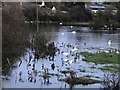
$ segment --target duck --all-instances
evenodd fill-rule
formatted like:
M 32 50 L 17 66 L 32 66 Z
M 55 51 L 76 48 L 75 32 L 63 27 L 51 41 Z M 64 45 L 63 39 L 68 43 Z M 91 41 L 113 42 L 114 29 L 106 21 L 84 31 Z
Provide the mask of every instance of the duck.
M 41 5 L 38 6 L 43 7 L 45 6 L 45 2 L 43 1 Z

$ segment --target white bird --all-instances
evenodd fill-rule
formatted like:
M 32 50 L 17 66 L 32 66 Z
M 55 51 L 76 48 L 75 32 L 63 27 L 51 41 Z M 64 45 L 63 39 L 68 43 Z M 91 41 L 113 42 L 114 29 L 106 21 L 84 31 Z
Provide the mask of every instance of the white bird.
M 21 7 L 23 4 L 21 1 L 20 3 Z
M 110 39 L 108 42 L 109 47 L 111 45 L 112 41 Z
M 52 11 L 56 11 L 56 9 L 53 5 L 52 10 Z
M 62 25 L 62 23 L 58 23 L 61 25 Z
M 60 33 L 63 35 L 64 35 L 64 33 Z
M 82 60 L 86 59 L 84 58 L 86 57 L 82 57 Z
M 45 2 L 43 1 L 41 5 L 38 6 L 42 7 L 45 6 Z
M 107 50 L 103 52 L 108 53 L 110 52 Z
M 119 51 L 117 49 L 116 53 L 119 54 Z
M 76 34 L 76 31 L 72 31 L 72 34 Z
M 107 25 L 104 25 L 105 28 L 107 28 Z
M 65 56 L 68 56 L 69 54 L 70 53 L 66 52 L 62 54 Z
M 33 23 L 33 21 L 29 21 L 32 23 Z
M 69 59 L 64 59 L 65 62 L 69 61 L 67 60 Z
M 75 48 L 71 50 L 72 52 L 77 51 L 77 50 L 76 46 Z
M 72 28 L 73 28 L 73 26 L 69 26 Z
M 70 63 L 68 64 L 71 64 L 75 61 L 72 60 L 67 61 Z
M 30 23 L 27 21 L 25 21 L 25 23 Z

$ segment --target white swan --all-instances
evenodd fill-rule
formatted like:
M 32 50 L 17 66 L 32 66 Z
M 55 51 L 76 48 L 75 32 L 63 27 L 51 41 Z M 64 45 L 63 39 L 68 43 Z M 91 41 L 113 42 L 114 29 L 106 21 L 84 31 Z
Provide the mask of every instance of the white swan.
M 56 9 L 53 5 L 52 10 L 52 11 L 56 11 Z
M 62 23 L 58 23 L 61 25 L 62 25 Z
M 69 61 L 67 60 L 69 59 L 64 59 L 65 62 Z
M 70 26 L 70 28 L 73 28 L 73 26 Z
M 117 49 L 116 53 L 119 54 L 120 53 Z
M 109 47 L 112 43 L 112 41 L 110 39 L 108 42 Z
M 45 6 L 45 2 L 43 1 L 41 5 L 38 6 L 42 7 Z
M 76 31 L 72 31 L 72 34 L 76 34 Z
M 29 21 L 32 23 L 33 23 L 33 21 Z
M 60 33 L 63 35 L 64 35 L 64 33 Z

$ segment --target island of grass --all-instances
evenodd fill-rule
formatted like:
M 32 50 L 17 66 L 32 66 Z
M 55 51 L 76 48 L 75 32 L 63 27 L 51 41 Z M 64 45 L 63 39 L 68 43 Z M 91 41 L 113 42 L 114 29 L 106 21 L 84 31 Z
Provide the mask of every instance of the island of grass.
M 98 68 L 102 70 L 105 71 L 116 72 L 120 72 L 120 69 L 118 65 L 113 65 L 109 66 L 106 66 Z
M 74 72 L 75 71 L 71 70 L 67 69 L 69 70 L 65 70 L 59 71 L 63 74 L 68 74 L 73 72 L 74 74 Z
M 77 69 L 81 72 L 86 72 L 86 70 L 82 69 Z
M 79 84 L 86 85 L 91 84 L 100 83 L 102 81 L 91 79 L 89 78 L 91 77 L 86 77 L 82 76 L 84 77 L 72 77 L 74 78 L 68 77 L 60 81 L 63 81 L 71 85 L 75 85 Z
M 97 64 L 120 64 L 120 60 L 119 62 L 118 58 L 120 55 L 120 54 L 118 54 L 115 52 L 111 52 L 107 53 L 105 52 L 93 53 L 85 52 L 81 52 L 81 56 L 82 55 L 86 58 L 82 60 L 89 62 L 93 62 Z

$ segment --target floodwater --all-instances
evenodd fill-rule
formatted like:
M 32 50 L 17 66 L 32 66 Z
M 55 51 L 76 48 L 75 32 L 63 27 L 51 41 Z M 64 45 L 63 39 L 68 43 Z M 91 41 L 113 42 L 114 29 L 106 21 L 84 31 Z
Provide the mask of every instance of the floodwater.
M 75 55 L 72 55 L 72 53 L 86 51 L 95 53 L 93 52 L 96 52 L 102 50 L 114 49 L 118 49 L 118 34 L 120 33 L 113 32 L 115 33 L 111 32 L 105 31 L 101 33 L 96 33 L 92 31 L 89 27 L 82 27 L 72 26 L 74 27 L 67 26 L 63 26 L 45 25 L 40 25 L 39 30 L 40 31 L 36 31 L 34 28 L 30 35 L 31 38 L 34 35 L 40 35 L 50 42 L 54 42 L 56 47 L 61 51 L 56 53 L 54 60 L 50 60 L 47 58 L 41 58 L 37 61 L 38 60 L 34 61 L 34 50 L 28 47 L 24 53 L 26 54 L 20 56 L 18 60 L 16 60 L 15 65 L 17 65 L 17 67 L 10 70 L 12 72 L 11 73 L 8 78 L 10 79 L 8 80 L 3 79 L 3 88 L 67 88 L 71 87 L 67 83 L 59 81 L 57 80 L 64 78 L 68 76 L 61 73 L 60 71 L 67 70 L 69 69 L 75 71 L 77 74 L 77 76 L 84 76 L 88 75 L 93 76 L 92 78 L 97 80 L 101 80 L 101 79 L 106 72 L 99 69 L 98 68 L 104 66 L 104 65 L 96 64 L 89 62 L 82 61 L 83 56 L 80 55 L 79 57 L 75 58 Z M 83 85 L 75 85 L 74 88 L 98 88 L 102 87 L 101 84 L 97 83 L 99 84 Z M 46 79 L 41 76 L 44 74 L 44 73 L 46 69 L 49 73 L 54 74 L 47 78 Z M 108 41 L 111 40 L 111 45 L 108 45 Z M 81 70 L 85 70 L 85 72 L 80 72 L 80 68 Z M 67 47 L 68 44 L 72 46 L 71 47 Z M 31 58 L 30 63 L 29 60 L 30 56 Z M 33 69 L 33 64 L 35 69 L 34 71 Z M 90 67 L 94 67 L 93 66 L 97 68 L 90 68 Z M 28 64 L 29 61 L 29 66 Z

